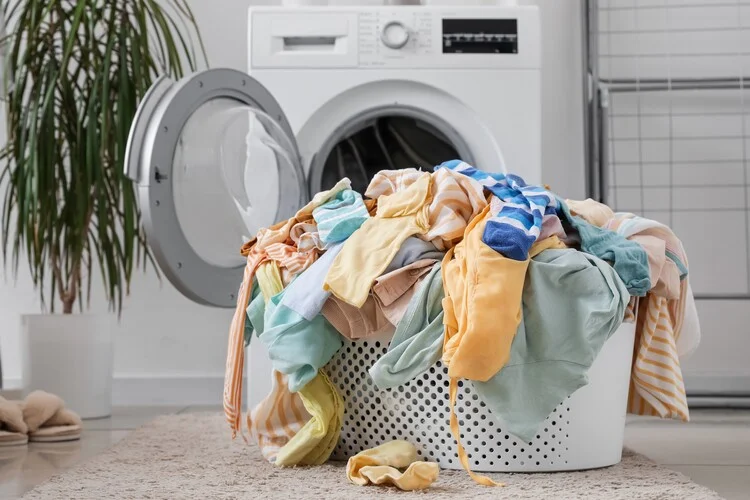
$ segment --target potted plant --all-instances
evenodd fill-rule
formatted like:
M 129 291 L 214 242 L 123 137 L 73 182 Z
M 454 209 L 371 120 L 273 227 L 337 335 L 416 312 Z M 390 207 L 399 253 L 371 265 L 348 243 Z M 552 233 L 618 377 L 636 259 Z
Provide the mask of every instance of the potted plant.
M 113 347 L 110 314 L 89 314 L 92 295 L 119 317 L 135 268 L 153 263 L 140 223 L 140 213 L 131 182 L 123 175 L 123 162 L 129 130 L 139 102 L 157 76 L 166 73 L 179 78 L 185 69 L 194 70 L 197 62 L 196 45 L 206 57 L 192 12 L 184 0 L 1 0 L 9 34 L 3 38 L 6 123 L 8 138 L 0 156 L 3 166 L 0 182 L 4 195 L 2 210 L 3 254 L 17 277 L 19 267 L 28 268 L 41 300 L 43 314 L 23 315 L 24 385 L 26 390 L 43 389 L 57 394 L 85 418 L 110 414 Z

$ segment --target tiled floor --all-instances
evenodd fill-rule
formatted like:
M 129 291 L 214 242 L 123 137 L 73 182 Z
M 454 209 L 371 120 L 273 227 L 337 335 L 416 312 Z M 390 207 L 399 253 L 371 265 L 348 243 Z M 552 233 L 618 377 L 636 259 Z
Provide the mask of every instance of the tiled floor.
M 691 424 L 681 424 L 650 419 L 630 418 L 626 431 L 626 445 L 673 469 L 684 473 L 699 483 L 714 489 L 729 500 L 750 498 L 750 410 L 693 410 Z M 112 418 L 85 422 L 83 438 L 77 442 L 52 444 L 32 444 L 27 447 L 0 448 L 0 499 L 16 498 L 53 475 L 94 456 L 110 447 L 134 429 L 158 415 L 209 410 L 218 411 L 218 407 L 130 407 L 116 409 Z

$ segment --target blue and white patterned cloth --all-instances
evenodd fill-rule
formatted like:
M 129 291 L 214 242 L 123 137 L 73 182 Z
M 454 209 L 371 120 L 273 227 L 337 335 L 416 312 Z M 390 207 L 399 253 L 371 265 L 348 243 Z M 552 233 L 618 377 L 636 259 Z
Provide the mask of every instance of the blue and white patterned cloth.
M 487 221 L 483 236 L 483 242 L 504 256 L 516 260 L 522 261 L 527 259 L 529 250 L 541 233 L 544 215 L 556 214 L 557 201 L 554 195 L 542 187 L 527 185 L 521 177 L 512 174 L 490 173 L 479 170 L 460 160 L 453 160 L 442 163 L 436 168 L 447 168 L 476 180 L 504 203 L 499 212 Z
M 350 235 L 360 227 L 369 216 L 367 209 L 360 194 L 350 189 L 346 189 L 338 193 L 326 203 L 314 209 L 312 214 L 317 224 L 320 239 L 326 246 L 346 240 Z

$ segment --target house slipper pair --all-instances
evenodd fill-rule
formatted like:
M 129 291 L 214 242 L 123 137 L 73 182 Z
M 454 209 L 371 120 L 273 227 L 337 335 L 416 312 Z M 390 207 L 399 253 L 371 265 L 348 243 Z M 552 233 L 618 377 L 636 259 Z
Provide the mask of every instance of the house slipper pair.
M 22 402 L 8 401 L 0 396 L 0 446 L 11 446 L 20 445 L 30 442 L 56 442 L 80 439 L 82 427 L 81 419 L 77 414 L 65 408 L 64 402 L 58 396 L 42 391 L 34 391 Z
M 8 401 L 0 396 L 0 446 L 14 446 L 26 444 L 28 441 L 28 427 L 23 418 L 23 414 L 21 406 L 16 402 Z

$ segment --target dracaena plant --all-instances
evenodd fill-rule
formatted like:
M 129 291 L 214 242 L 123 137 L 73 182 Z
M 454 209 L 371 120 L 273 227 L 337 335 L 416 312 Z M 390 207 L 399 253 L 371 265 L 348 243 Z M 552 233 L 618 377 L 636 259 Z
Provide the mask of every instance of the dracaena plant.
M 32 279 L 45 308 L 53 312 L 60 301 L 63 313 L 71 313 L 77 300 L 82 310 L 90 297 L 93 274 L 100 273 L 111 309 L 120 311 L 135 267 L 154 265 L 140 223 L 140 213 L 131 182 L 122 173 L 129 130 L 139 102 L 151 84 L 161 73 L 178 77 L 205 60 L 205 53 L 193 14 L 185 0 L 1 0 L 8 34 L 3 38 L 7 142 L 0 157 L 0 188 L 5 189 L 2 210 L 3 254 L 17 274 L 20 262 L 28 261 Z

